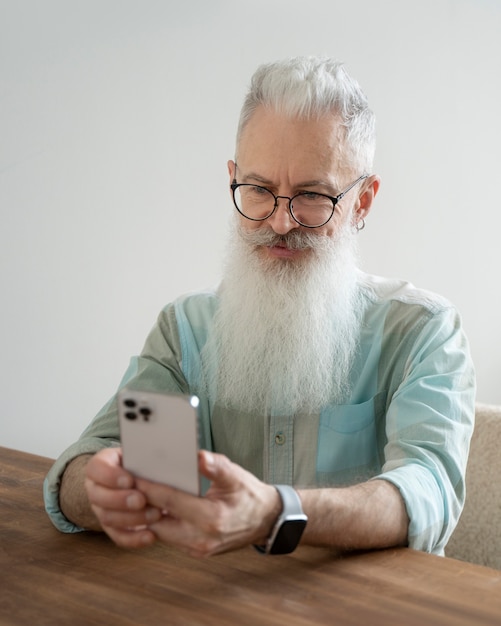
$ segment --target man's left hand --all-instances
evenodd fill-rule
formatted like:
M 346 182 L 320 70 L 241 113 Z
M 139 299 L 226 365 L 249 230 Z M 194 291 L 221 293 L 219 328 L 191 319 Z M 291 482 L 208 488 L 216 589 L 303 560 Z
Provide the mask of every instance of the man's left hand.
M 146 497 L 149 504 L 163 511 L 161 520 L 148 526 L 162 543 L 174 546 L 196 557 L 203 557 L 224 552 L 251 544 L 264 544 L 273 526 L 281 511 L 281 502 L 279 494 L 273 486 L 263 483 L 250 473 L 232 462 L 223 455 L 205 451 L 199 451 L 199 473 L 211 481 L 211 485 L 204 497 L 197 497 L 165 485 L 137 479 L 136 486 Z

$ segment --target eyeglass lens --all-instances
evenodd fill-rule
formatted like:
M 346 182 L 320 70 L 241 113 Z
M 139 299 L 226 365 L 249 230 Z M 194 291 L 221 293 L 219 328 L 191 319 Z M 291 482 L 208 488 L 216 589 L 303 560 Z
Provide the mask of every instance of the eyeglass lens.
M 246 217 L 253 220 L 263 220 L 271 216 L 275 209 L 275 196 L 266 188 L 254 185 L 243 184 L 234 189 L 234 197 L 238 210 Z M 334 208 L 334 203 L 330 198 L 316 193 L 302 193 L 292 198 L 291 207 L 293 217 L 301 224 L 312 227 L 322 225 L 331 218 Z

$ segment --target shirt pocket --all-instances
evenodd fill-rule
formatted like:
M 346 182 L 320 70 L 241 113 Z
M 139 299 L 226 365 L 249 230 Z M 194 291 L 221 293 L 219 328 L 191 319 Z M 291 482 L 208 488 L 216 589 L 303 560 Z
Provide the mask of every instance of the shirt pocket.
M 318 443 L 317 474 L 321 483 L 350 484 L 364 480 L 378 472 L 381 466 L 378 441 L 380 434 L 378 426 L 384 418 L 384 393 L 380 393 L 363 403 L 354 405 L 340 405 L 329 407 L 323 411 L 320 416 Z

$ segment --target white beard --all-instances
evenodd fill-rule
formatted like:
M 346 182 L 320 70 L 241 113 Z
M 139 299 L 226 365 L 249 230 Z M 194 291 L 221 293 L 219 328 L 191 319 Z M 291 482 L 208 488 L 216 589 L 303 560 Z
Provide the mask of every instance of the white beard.
M 207 394 L 218 404 L 241 411 L 293 415 L 301 412 L 314 413 L 331 403 L 340 403 L 349 391 L 349 374 L 358 343 L 363 312 L 357 286 L 357 246 L 353 230 L 348 225 L 333 237 L 295 230 L 282 238 L 269 229 L 246 231 L 237 225 L 233 235 L 220 293 L 220 303 L 202 356 Z M 265 258 L 258 246 L 272 242 L 285 241 L 289 247 L 312 247 L 301 260 Z

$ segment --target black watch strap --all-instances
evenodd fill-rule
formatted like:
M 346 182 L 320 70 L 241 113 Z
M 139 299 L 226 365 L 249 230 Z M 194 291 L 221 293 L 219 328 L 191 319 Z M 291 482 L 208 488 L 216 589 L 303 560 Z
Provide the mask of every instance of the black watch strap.
M 280 495 L 282 502 L 282 511 L 277 520 L 265 545 L 261 546 L 253 546 L 260 552 L 266 554 L 286 554 L 292 552 L 298 545 L 307 522 L 307 517 L 303 512 L 300 498 L 294 487 L 287 485 L 274 485 Z

